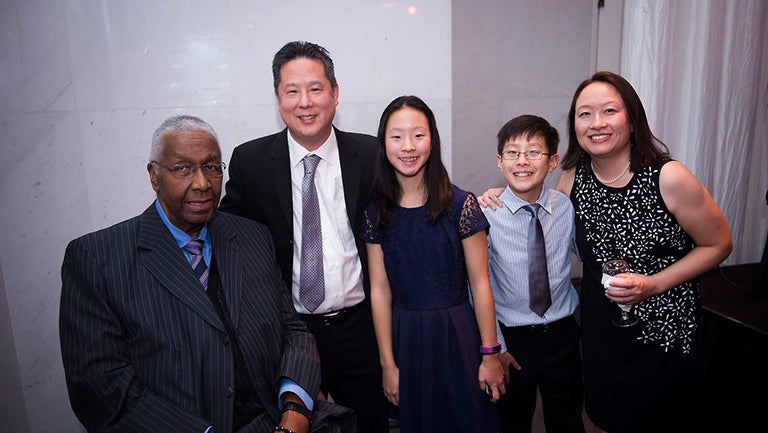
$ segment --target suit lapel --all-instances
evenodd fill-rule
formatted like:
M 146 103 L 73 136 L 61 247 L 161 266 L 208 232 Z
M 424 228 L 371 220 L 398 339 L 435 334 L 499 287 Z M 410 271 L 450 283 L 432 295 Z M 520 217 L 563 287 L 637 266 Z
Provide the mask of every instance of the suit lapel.
M 358 157 L 358 152 L 353 143 L 349 142 L 345 133 L 334 128 L 337 139 L 342 176 L 345 200 L 349 220 L 352 225 L 353 230 L 357 229 L 354 225 L 358 205 L 360 178 L 362 174 L 362 164 Z
M 242 257 L 248 252 L 240 250 L 239 245 L 235 242 L 236 230 L 222 218 L 217 217 L 221 214 L 217 212 L 208 224 L 209 231 L 219 272 L 220 286 L 223 293 L 232 324 L 233 329 L 237 330 L 242 291 Z
M 269 152 L 269 164 L 270 176 L 274 184 L 275 190 L 279 200 L 279 204 L 288 227 L 293 228 L 292 190 L 291 185 L 291 171 L 286 128 L 281 133 L 277 134 L 276 138 L 271 144 Z
M 153 203 L 139 218 L 139 228 L 137 246 L 139 250 L 137 255 L 139 260 L 152 274 L 164 288 L 170 292 L 178 299 L 216 328 L 225 331 L 223 324 L 214 308 L 193 272 L 183 253 L 162 221 Z
M 274 183 L 275 190 L 279 200 L 279 204 L 288 227 L 293 227 L 293 218 L 290 158 L 288 148 L 287 129 L 284 129 L 270 145 L 269 156 L 269 164 L 270 176 Z M 334 127 L 338 146 L 345 200 L 349 221 L 353 222 L 357 213 L 359 193 L 360 176 L 362 175 L 362 164 L 358 157 L 358 153 L 353 142 L 350 142 L 346 134 Z
M 247 260 L 248 256 L 247 246 L 240 243 L 237 238 L 237 227 L 231 223 L 231 219 L 225 218 L 221 213 L 217 212 L 208 224 L 217 264 L 219 271 L 220 285 L 223 292 L 234 330 L 238 329 L 239 312 L 243 305 L 242 267 L 246 265 L 242 260 Z M 271 411 L 273 417 L 279 419 L 280 414 L 274 408 L 274 396 L 269 395 L 268 391 L 272 387 L 264 382 L 263 374 L 256 373 L 251 376 L 255 390 L 261 399 L 261 406 Z M 251 371 L 260 372 L 266 371 L 261 367 L 261 360 L 257 357 L 247 359 Z M 262 342 L 263 336 L 257 335 L 250 336 L 258 342 Z M 252 309 L 248 314 L 262 314 L 258 309 Z M 243 348 L 244 341 L 237 339 Z M 257 287 L 247 286 L 249 290 L 253 290 Z

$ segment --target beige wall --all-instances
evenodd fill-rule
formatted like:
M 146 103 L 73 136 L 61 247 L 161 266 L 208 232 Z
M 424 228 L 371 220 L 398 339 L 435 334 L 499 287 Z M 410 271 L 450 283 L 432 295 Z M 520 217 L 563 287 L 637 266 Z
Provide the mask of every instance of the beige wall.
M 479 194 L 492 186 L 503 186 L 503 179 L 496 166 L 496 133 L 505 122 L 520 114 L 535 114 L 544 117 L 557 128 L 561 136 L 560 154 L 566 151 L 565 120 L 571 97 L 576 86 L 592 72 L 593 5 L 588 1 L 554 0 L 544 2 L 521 0 L 498 0 L 487 2 L 470 2 L 453 0 L 452 64 L 453 84 L 453 181 L 459 186 Z M 559 170 L 549 176 L 546 182 L 548 186 L 555 186 L 560 174 Z

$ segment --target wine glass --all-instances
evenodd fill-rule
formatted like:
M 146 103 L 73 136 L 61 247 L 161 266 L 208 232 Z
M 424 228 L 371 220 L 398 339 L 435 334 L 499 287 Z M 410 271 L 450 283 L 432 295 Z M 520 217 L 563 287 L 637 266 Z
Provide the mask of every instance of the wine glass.
M 610 286 L 610 281 L 616 278 L 616 275 L 630 272 L 627 262 L 623 260 L 611 260 L 604 263 L 602 267 L 602 283 L 606 288 L 621 289 L 621 288 Z M 613 320 L 613 325 L 620 327 L 629 327 L 635 325 L 639 321 L 637 317 L 632 314 L 632 305 L 621 304 L 617 303 L 621 310 L 619 317 Z

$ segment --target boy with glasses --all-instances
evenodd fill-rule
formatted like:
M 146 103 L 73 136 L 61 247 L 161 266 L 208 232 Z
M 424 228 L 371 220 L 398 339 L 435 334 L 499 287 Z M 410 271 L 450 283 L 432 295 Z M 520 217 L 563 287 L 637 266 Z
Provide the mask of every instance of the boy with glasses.
M 488 239 L 490 279 L 500 331 L 498 335 L 503 347 L 501 360 L 506 372 L 506 393 L 499 401 L 501 432 L 530 433 L 538 389 L 541 395 L 545 425 L 548 432 L 585 432 L 582 419 L 583 391 L 579 345 L 580 329 L 573 315 L 578 303 L 578 295 L 570 279 L 570 253 L 575 250 L 574 211 L 568 196 L 543 186 L 546 176 L 557 168 L 559 136 L 557 130 L 541 117 L 524 114 L 507 122 L 498 133 L 497 165 L 508 185 L 505 189 L 495 192 L 503 206 L 482 208 L 490 224 Z

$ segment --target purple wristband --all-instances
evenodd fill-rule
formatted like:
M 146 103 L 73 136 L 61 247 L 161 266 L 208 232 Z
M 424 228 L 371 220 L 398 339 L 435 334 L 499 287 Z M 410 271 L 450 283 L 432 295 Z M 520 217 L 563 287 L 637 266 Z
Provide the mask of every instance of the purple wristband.
M 489 346 L 480 346 L 480 353 L 483 355 L 487 355 L 500 353 L 501 349 L 501 345 L 500 343 L 496 343 L 496 344 Z

